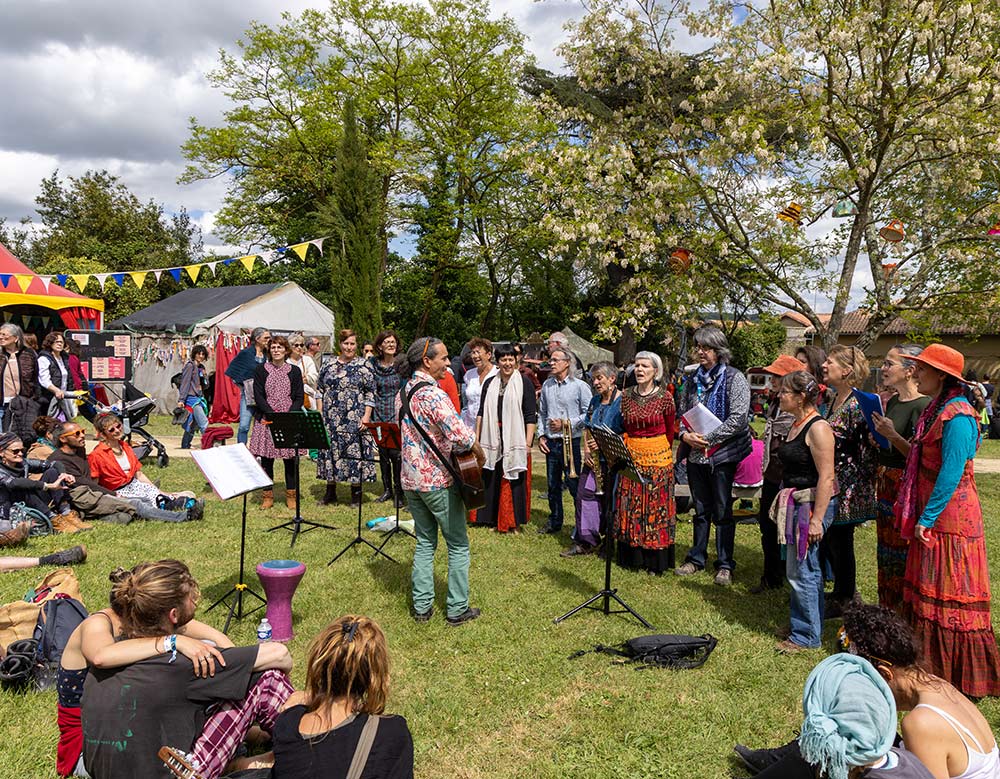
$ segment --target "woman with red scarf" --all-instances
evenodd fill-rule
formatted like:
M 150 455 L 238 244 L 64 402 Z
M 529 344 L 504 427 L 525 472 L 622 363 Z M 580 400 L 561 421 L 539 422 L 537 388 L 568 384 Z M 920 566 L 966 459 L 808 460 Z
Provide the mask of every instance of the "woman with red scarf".
M 912 358 L 917 364 L 914 375 L 920 393 L 934 398 L 918 420 L 908 456 L 895 509 L 898 530 L 910 543 L 905 572 L 902 614 L 913 626 L 924 662 L 931 673 L 942 677 L 970 697 L 1000 695 L 1000 656 L 991 623 L 989 569 L 987 564 L 983 518 L 973 473 L 973 461 L 980 439 L 977 413 L 964 397 L 962 382 L 964 359 L 959 352 L 941 344 L 933 344 Z

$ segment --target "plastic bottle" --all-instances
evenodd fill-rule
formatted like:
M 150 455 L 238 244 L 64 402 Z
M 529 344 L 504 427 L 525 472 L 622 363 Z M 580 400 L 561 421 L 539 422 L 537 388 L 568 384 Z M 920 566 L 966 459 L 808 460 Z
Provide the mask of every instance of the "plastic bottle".
M 376 526 L 389 520 L 392 517 L 386 516 L 378 517 L 367 521 L 365 526 L 369 529 L 374 529 Z
M 257 633 L 258 643 L 270 641 L 272 636 L 272 627 L 266 617 L 262 619 L 257 628 Z

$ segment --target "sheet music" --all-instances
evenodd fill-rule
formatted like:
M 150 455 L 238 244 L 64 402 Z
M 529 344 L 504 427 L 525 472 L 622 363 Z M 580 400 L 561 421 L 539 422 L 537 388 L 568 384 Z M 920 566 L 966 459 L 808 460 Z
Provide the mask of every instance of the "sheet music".
M 235 444 L 202 450 L 191 450 L 192 457 L 209 482 L 218 497 L 225 500 L 254 490 L 273 486 L 273 482 L 266 474 L 244 444 Z
M 710 410 L 703 403 L 698 403 L 681 416 L 687 426 L 691 431 L 703 436 L 708 435 L 722 425 L 722 421 Z

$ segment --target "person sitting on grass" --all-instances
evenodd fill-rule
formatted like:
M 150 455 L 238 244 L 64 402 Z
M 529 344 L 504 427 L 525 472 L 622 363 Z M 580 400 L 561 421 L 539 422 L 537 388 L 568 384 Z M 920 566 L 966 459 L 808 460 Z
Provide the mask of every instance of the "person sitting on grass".
M 0 556 L 0 573 L 42 566 L 50 566 L 63 567 L 84 562 L 87 556 L 86 546 L 76 546 L 71 548 L 39 557 L 15 556 Z
M 31 427 L 36 435 L 36 440 L 28 447 L 25 459 L 45 461 L 54 450 L 56 445 L 51 435 L 53 430 L 61 423 L 56 418 L 42 415 L 36 418 Z M 40 479 L 42 474 L 31 474 L 30 478 Z
M 20 436 L 15 433 L 0 433 L 0 520 L 7 521 L 13 504 L 20 503 L 43 514 L 52 521 L 53 527 L 57 532 L 75 532 L 78 528 L 71 518 L 66 521 L 51 507 L 53 492 L 60 491 L 64 485 L 71 486 L 75 480 L 70 474 L 60 474 L 51 480 L 29 478 L 30 473 L 44 473 L 48 468 L 46 461 L 26 460 L 24 456 L 25 448 Z
M 199 599 L 199 588 L 186 565 L 173 559 L 139 565 L 113 586 L 112 599 L 119 609 L 123 638 L 147 640 L 157 655 L 113 668 L 91 667 L 85 682 L 81 706 L 85 770 L 94 779 L 117 779 L 121 777 L 170 777 L 170 771 L 157 756 L 164 743 L 188 753 L 206 779 L 216 779 L 225 771 L 260 767 L 263 763 L 245 758 L 232 759 L 254 722 L 270 733 L 281 707 L 294 691 L 287 677 L 293 662 L 285 645 L 271 642 L 245 647 L 224 648 L 214 673 L 197 677 L 191 658 L 177 656 L 178 633 L 191 622 Z M 200 671 L 209 661 L 210 654 L 197 657 Z
M 912 629 L 904 619 L 890 609 L 874 605 L 855 605 L 844 612 L 844 625 L 838 638 L 847 655 L 866 661 L 886 684 L 898 709 L 907 712 L 901 723 L 903 755 L 915 757 L 926 767 L 927 773 L 899 774 L 937 779 L 995 779 L 1000 776 L 1000 752 L 988 722 L 973 703 L 948 682 L 925 671 L 918 657 L 917 643 Z M 758 777 L 794 777 L 799 775 L 783 771 L 792 760 L 787 755 L 799 751 L 800 740 L 772 750 L 750 750 L 738 744 L 736 752 L 752 769 L 759 770 Z M 810 759 L 810 750 L 803 744 L 800 751 L 806 759 Z M 891 719 L 894 729 L 896 720 L 894 713 Z
M 80 716 L 80 705 L 85 681 L 90 668 L 113 668 L 163 655 L 162 645 L 168 634 L 153 637 L 122 640 L 121 604 L 111 596 L 110 607 L 91 614 L 70 635 L 60 660 L 57 681 L 57 719 L 60 733 L 57 751 L 57 771 L 60 776 L 86 776 L 83 766 L 83 734 Z M 216 664 L 225 665 L 225 660 L 217 647 L 229 648 L 235 645 L 221 632 L 194 619 L 178 629 L 176 649 L 192 661 L 195 678 L 215 675 Z M 108 577 L 115 586 L 133 575 L 133 571 L 118 568 Z
M 88 519 L 100 519 L 119 524 L 126 524 L 137 516 L 142 519 L 170 522 L 180 522 L 196 518 L 201 509 L 200 505 L 180 510 L 159 509 L 154 503 L 140 498 L 122 499 L 104 487 L 91 476 L 91 467 L 86 454 L 84 429 L 75 422 L 62 423 L 53 433 L 59 447 L 48 458 L 50 467 L 72 475 L 75 480 L 74 484 L 65 490 L 66 498 L 74 510 Z
M 104 413 L 95 418 L 95 428 L 101 441 L 88 457 L 91 475 L 104 488 L 127 500 L 136 499 L 166 510 L 186 510 L 185 519 L 196 520 L 203 517 L 204 500 L 196 500 L 193 492 L 185 491 L 170 493 L 163 492 L 141 471 L 141 465 L 132 448 L 123 438 L 124 432 L 121 418 L 112 413 Z

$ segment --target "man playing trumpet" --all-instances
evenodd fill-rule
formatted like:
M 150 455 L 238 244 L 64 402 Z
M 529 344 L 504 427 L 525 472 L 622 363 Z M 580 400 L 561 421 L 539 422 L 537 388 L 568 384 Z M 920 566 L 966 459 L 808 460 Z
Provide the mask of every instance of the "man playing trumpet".
M 582 468 L 580 442 L 584 418 L 592 395 L 589 385 L 573 376 L 571 368 L 575 363 L 575 357 L 566 348 L 558 347 L 550 353 L 552 372 L 542 387 L 538 414 L 539 448 L 546 457 L 548 496 L 550 515 L 548 523 L 538 531 L 544 534 L 558 533 L 562 529 L 564 515 L 562 490 L 565 483 L 575 501 L 579 479 L 577 475 Z

